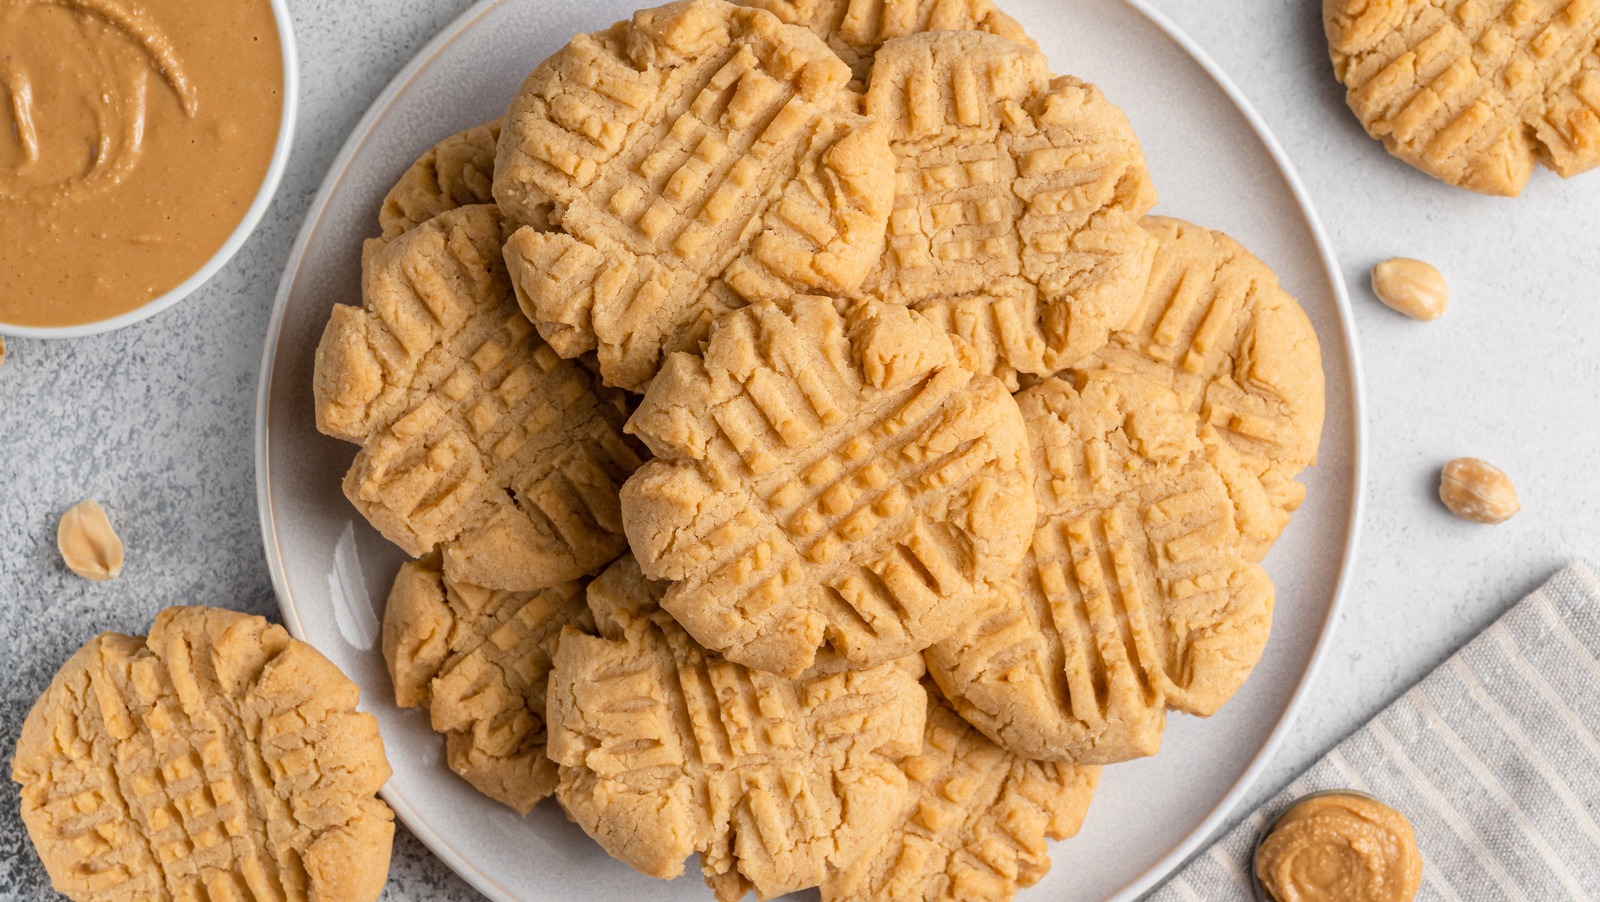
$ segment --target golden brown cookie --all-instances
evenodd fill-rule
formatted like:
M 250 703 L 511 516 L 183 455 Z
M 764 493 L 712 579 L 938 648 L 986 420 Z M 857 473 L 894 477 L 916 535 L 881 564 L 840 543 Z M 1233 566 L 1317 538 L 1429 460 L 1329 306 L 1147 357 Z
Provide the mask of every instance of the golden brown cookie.
M 719 321 L 702 358 L 673 354 L 627 425 L 659 458 L 643 466 L 622 488 L 624 524 L 634 553 L 649 576 L 675 581 L 662 603 L 697 640 L 740 664 L 793 677 L 811 666 L 819 648 L 828 648 L 861 667 L 917 652 L 954 631 L 968 613 L 974 586 L 1012 570 L 1026 549 L 1034 512 L 1024 428 L 1016 405 L 999 381 L 964 368 L 948 335 L 907 308 L 868 301 L 855 306 L 810 297 L 748 306 Z
M 495 152 L 501 128 L 501 119 L 496 119 L 452 135 L 437 144 L 410 166 L 384 198 L 378 215 L 383 240 L 390 240 L 444 212 L 464 206 L 493 203 L 492 186 Z
M 379 212 L 380 236 L 364 242 L 362 250 L 363 266 L 394 238 L 443 213 L 465 206 L 493 203 L 492 186 L 495 154 L 502 121 L 497 119 L 451 135 L 430 149 L 407 169 L 385 197 Z M 530 225 L 546 230 L 551 206 L 547 203 L 529 205 Z
M 1296 477 L 1315 461 L 1326 407 L 1319 340 L 1304 311 L 1265 264 L 1227 235 L 1174 219 L 1149 216 L 1144 226 L 1159 244 L 1154 265 L 1139 310 L 1096 357 L 1094 365 L 1136 373 L 1172 388 L 1197 416 L 1197 425 L 1209 425 L 1238 458 L 1221 469 L 1234 497 L 1248 557 L 1260 561 L 1306 496 Z
M 1138 224 L 1157 199 L 1137 140 L 1125 116 L 1094 87 L 1069 77 L 1051 78 L 1044 55 L 997 36 L 974 32 L 941 32 L 902 37 L 884 44 L 875 57 L 867 98 L 868 113 L 888 125 L 898 173 L 887 251 L 863 290 L 880 299 L 912 306 L 964 340 L 976 352 L 979 366 L 1018 388 L 1018 374 L 1048 375 L 1078 363 L 1103 345 L 1110 331 L 1128 320 L 1148 274 L 1154 244 Z
M 1229 452 L 1224 444 L 1197 436 L 1192 416 L 1175 393 L 1155 383 L 1125 374 L 1094 372 L 1047 380 L 1017 397 L 1029 429 L 1040 514 L 1029 555 L 1009 580 L 999 580 L 956 634 L 928 650 L 929 671 L 959 713 L 1002 746 L 1023 756 L 1101 765 L 1156 752 L 1167 707 L 1202 716 L 1214 713 L 1242 684 L 1264 649 L 1270 627 L 1274 589 L 1263 570 L 1244 556 L 1234 508 L 1216 458 Z
M 602 639 L 569 629 L 561 637 L 549 683 L 549 753 L 561 768 L 557 796 L 567 813 L 612 855 L 648 875 L 670 879 L 682 873 L 684 858 L 699 851 L 704 878 L 721 900 L 735 900 L 753 888 L 762 899 L 819 884 L 830 869 L 847 867 L 883 834 L 908 802 L 907 781 L 896 762 L 921 748 L 926 702 L 915 657 L 856 671 L 811 672 L 793 681 L 734 664 L 700 647 L 658 605 L 667 585 L 647 581 L 631 557 L 623 557 L 590 583 L 587 597 Z
M 1324 0 L 1324 18 L 1335 75 L 1348 88 L 1347 101 L 1368 132 L 1394 155 L 1439 180 L 1485 194 L 1515 196 L 1522 191 L 1537 160 L 1566 178 L 1600 164 L 1600 4 L 1583 0 Z
M 401 235 L 368 260 L 364 281 L 365 307 L 335 306 L 317 352 L 314 384 L 318 427 L 323 433 L 363 445 L 344 481 L 345 495 L 380 532 L 415 558 L 441 545 L 445 571 L 461 583 L 518 591 L 549 587 L 598 569 L 624 549 L 616 491 L 640 460 L 621 433 L 623 413 L 577 362 L 563 360 L 541 340 L 515 303 L 500 252 L 505 227 L 494 205 L 475 205 L 448 211 Z
M 568 358 L 595 348 L 607 383 L 642 393 L 669 352 L 698 349 L 716 316 L 752 301 L 808 292 L 841 295 L 856 290 L 880 255 L 893 187 L 885 132 L 859 113 L 860 97 L 846 88 L 851 72 L 816 36 L 767 13 L 714 0 L 688 0 L 641 12 L 606 31 L 578 37 L 532 72 L 511 105 L 499 146 L 494 193 L 502 208 L 521 223 L 535 222 L 546 196 L 554 201 L 556 232 L 525 228 L 513 234 L 505 253 L 523 308 L 555 350 Z
M 546 753 L 545 700 L 547 682 L 557 638 L 564 626 L 594 632 L 581 581 L 572 581 L 534 592 L 496 591 L 454 582 L 444 574 L 437 554 L 402 565 L 389 596 L 383 622 L 383 650 L 400 707 L 427 707 L 433 729 L 445 735 L 448 766 L 482 793 L 524 814 L 555 790 L 557 773 Z
M 930 693 L 923 751 L 902 764 L 916 798 L 894 829 L 854 865 L 830 875 L 821 887 L 823 902 L 957 902 L 1013 899 L 1018 889 L 1036 884 L 1050 869 L 1046 839 L 1065 839 L 1078 833 L 1098 784 L 1099 768 L 1027 760 L 999 748 L 953 712 L 934 689 Z
M 876 49 L 890 39 L 923 32 L 972 30 L 995 34 L 1032 48 L 1037 46 L 1019 24 L 989 0 L 737 0 L 741 5 L 765 9 L 785 22 L 808 27 L 826 42 L 833 51 L 850 66 L 858 82 L 865 85 Z
M 375 900 L 386 882 L 393 836 L 392 813 L 375 795 L 390 774 L 375 718 L 356 711 L 359 689 L 319 652 L 258 617 L 209 608 L 175 607 L 158 614 L 147 638 L 106 633 L 88 643 L 64 664 L 23 723 L 11 775 L 21 786 L 21 816 L 56 889 L 77 902 L 136 902 L 159 899 Z

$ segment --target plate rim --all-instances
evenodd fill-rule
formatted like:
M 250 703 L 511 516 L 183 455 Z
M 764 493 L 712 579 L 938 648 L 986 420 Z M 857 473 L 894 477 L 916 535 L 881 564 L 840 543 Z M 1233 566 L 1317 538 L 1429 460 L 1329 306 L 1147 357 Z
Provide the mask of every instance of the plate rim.
M 478 0 L 445 25 L 393 77 L 359 119 L 324 172 L 317 191 L 308 206 L 289 253 L 285 259 L 270 314 L 259 367 L 253 433 L 257 507 L 262 543 L 274 594 L 285 628 L 294 639 L 309 642 L 297 612 L 291 601 L 273 513 L 270 486 L 270 441 L 266 426 L 272 391 L 272 377 L 287 307 L 308 247 L 334 192 L 343 181 L 351 160 L 369 139 L 377 123 L 389 114 L 396 98 L 415 80 L 420 70 L 471 25 L 508 0 Z M 525 902 L 466 860 L 446 838 L 438 833 L 387 781 L 377 792 L 408 830 L 455 874 L 493 902 Z
M 1281 717 L 1234 786 L 1213 809 L 1162 858 L 1108 898 L 1105 902 L 1131 902 L 1170 878 L 1226 825 L 1235 821 L 1235 811 L 1286 740 L 1305 703 L 1310 688 L 1329 655 L 1339 615 L 1346 602 L 1359 549 L 1365 509 L 1367 473 L 1367 443 L 1364 376 L 1354 315 L 1342 270 L 1325 226 L 1295 165 L 1255 106 L 1213 57 L 1169 17 L 1145 0 L 1120 0 L 1162 30 L 1205 70 L 1241 113 L 1266 148 L 1299 206 L 1300 213 L 1310 230 L 1333 295 L 1347 351 L 1352 434 L 1349 438 L 1351 457 L 1350 515 L 1345 527 L 1343 554 L 1320 633 L 1297 685 Z
M 1365 387 L 1354 316 L 1343 275 L 1329 235 L 1295 166 L 1257 109 L 1215 60 L 1174 21 L 1144 0 L 1117 0 L 1149 20 L 1190 56 L 1225 93 L 1262 143 L 1289 188 L 1310 231 L 1333 296 L 1347 355 L 1352 434 L 1348 438 L 1351 460 L 1350 513 L 1345 525 L 1342 557 L 1320 632 L 1286 708 L 1242 775 L 1224 797 L 1166 854 L 1103 901 L 1131 902 L 1167 879 L 1225 825 L 1282 745 L 1302 710 L 1310 687 L 1325 662 L 1351 584 L 1364 518 L 1367 476 L 1367 449 Z M 344 180 L 350 162 L 420 71 L 473 24 L 509 0 L 478 0 L 440 29 L 394 76 L 355 125 L 324 173 L 286 258 L 269 317 L 259 369 L 253 439 L 258 516 L 264 552 L 276 600 L 287 631 L 298 640 L 307 641 L 298 613 L 290 599 L 273 510 L 270 487 L 270 440 L 266 427 L 272 391 L 272 377 L 287 306 L 306 252 L 334 191 Z M 453 845 L 386 783 L 378 792 L 409 831 L 466 883 L 495 902 L 526 902 L 466 860 Z

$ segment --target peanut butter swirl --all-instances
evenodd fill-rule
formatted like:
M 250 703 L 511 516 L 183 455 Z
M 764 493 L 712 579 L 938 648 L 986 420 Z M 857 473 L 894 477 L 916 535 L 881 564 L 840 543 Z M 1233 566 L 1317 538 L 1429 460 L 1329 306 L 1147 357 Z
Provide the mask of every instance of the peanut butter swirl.
M 1413 830 L 1405 815 L 1380 802 L 1361 795 L 1334 793 L 1309 796 L 1288 811 L 1262 842 L 1254 857 L 1256 877 L 1275 902 L 1410 902 L 1420 887 L 1422 862 Z
M 26 326 L 67 326 L 103 320 L 136 308 L 186 280 L 223 244 L 249 208 L 270 163 L 280 122 L 284 72 L 270 0 L 218 4 L 163 0 L 0 0 L 0 322 Z
M 33 18 L 47 34 L 51 15 L 29 15 L 30 7 L 55 7 L 70 14 L 89 52 L 73 56 L 79 64 L 42 72 L 8 51 L 0 62 L 0 79 L 10 100 L 14 136 L 20 146 L 22 161 L 0 184 L 0 195 L 13 199 L 34 196 L 47 201 L 52 194 L 69 201 L 122 185 L 139 161 L 145 144 L 151 73 L 162 79 L 178 99 L 184 116 L 193 119 L 199 110 L 199 95 L 172 40 L 147 11 L 108 0 L 4 0 L 0 14 L 25 25 Z M 88 104 L 93 113 L 87 169 L 47 156 L 61 153 L 61 148 L 49 146 L 80 140 L 86 135 L 49 127 L 60 110 L 35 110 L 43 102 L 34 91 L 34 72 L 42 79 L 54 78 Z M 45 144 L 41 145 L 40 123 L 46 124 Z

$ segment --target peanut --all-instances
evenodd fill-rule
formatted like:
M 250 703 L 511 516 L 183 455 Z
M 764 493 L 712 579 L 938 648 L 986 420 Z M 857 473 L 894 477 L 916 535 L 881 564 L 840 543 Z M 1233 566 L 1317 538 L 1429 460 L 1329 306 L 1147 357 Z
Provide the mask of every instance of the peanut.
M 1409 258 L 1393 258 L 1378 264 L 1372 271 L 1371 281 L 1374 292 L 1384 304 L 1397 311 L 1418 320 L 1432 320 L 1444 315 L 1448 301 L 1448 287 L 1441 273 L 1427 262 Z
M 104 581 L 117 577 L 122 570 L 124 558 L 124 546 L 112 527 L 104 510 L 96 500 L 88 499 L 67 510 L 60 519 L 57 536 L 58 548 L 67 567 L 81 577 L 94 581 Z
M 1441 500 L 1452 513 L 1466 520 L 1488 524 L 1502 523 L 1518 513 L 1520 506 L 1512 481 L 1504 472 L 1482 460 L 1471 458 L 1458 458 L 1445 465 L 1442 472 L 1439 492 Z

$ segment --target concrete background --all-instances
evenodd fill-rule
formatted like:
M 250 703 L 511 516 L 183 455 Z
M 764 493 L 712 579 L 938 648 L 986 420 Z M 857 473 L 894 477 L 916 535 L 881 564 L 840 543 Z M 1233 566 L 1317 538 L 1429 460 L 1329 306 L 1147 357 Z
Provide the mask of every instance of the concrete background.
M 1291 736 L 1252 795 L 1261 800 L 1420 677 L 1527 591 L 1572 559 L 1600 552 L 1600 173 L 1564 182 L 1542 170 L 1518 200 L 1483 198 L 1441 185 L 1389 157 L 1350 116 L 1327 62 L 1318 4 L 1259 0 L 1153 0 L 1220 62 L 1256 105 L 1298 166 L 1339 255 L 1351 290 L 1366 375 L 1370 477 L 1359 565 L 1326 665 Z M 11 339 L 0 381 L 0 754 L 8 757 L 28 707 L 74 648 L 103 629 L 142 633 L 159 608 L 176 603 L 214 604 L 277 617 L 257 528 L 251 435 L 257 370 L 269 309 L 290 244 L 324 172 L 362 112 L 419 47 L 469 4 L 463 0 L 290 0 L 302 58 L 301 110 L 293 157 L 275 202 L 258 231 L 219 277 L 187 302 L 142 324 L 93 338 L 56 342 Z M 1524 503 L 1522 515 L 1495 529 L 1456 521 L 1436 501 L 1437 468 L 1461 454 L 1486 458 L 1512 474 Z M 54 550 L 54 526 L 61 511 L 87 496 L 102 501 L 128 546 L 127 566 L 120 580 L 95 586 L 68 573 Z M 1396 254 L 1428 259 L 1445 272 L 1453 291 L 1449 314 L 1435 323 L 1414 323 L 1378 304 L 1366 286 L 1371 264 Z M 0 791 L 0 899 L 55 899 L 18 818 L 16 794 Z M 387 899 L 471 899 L 477 896 L 401 829 Z

